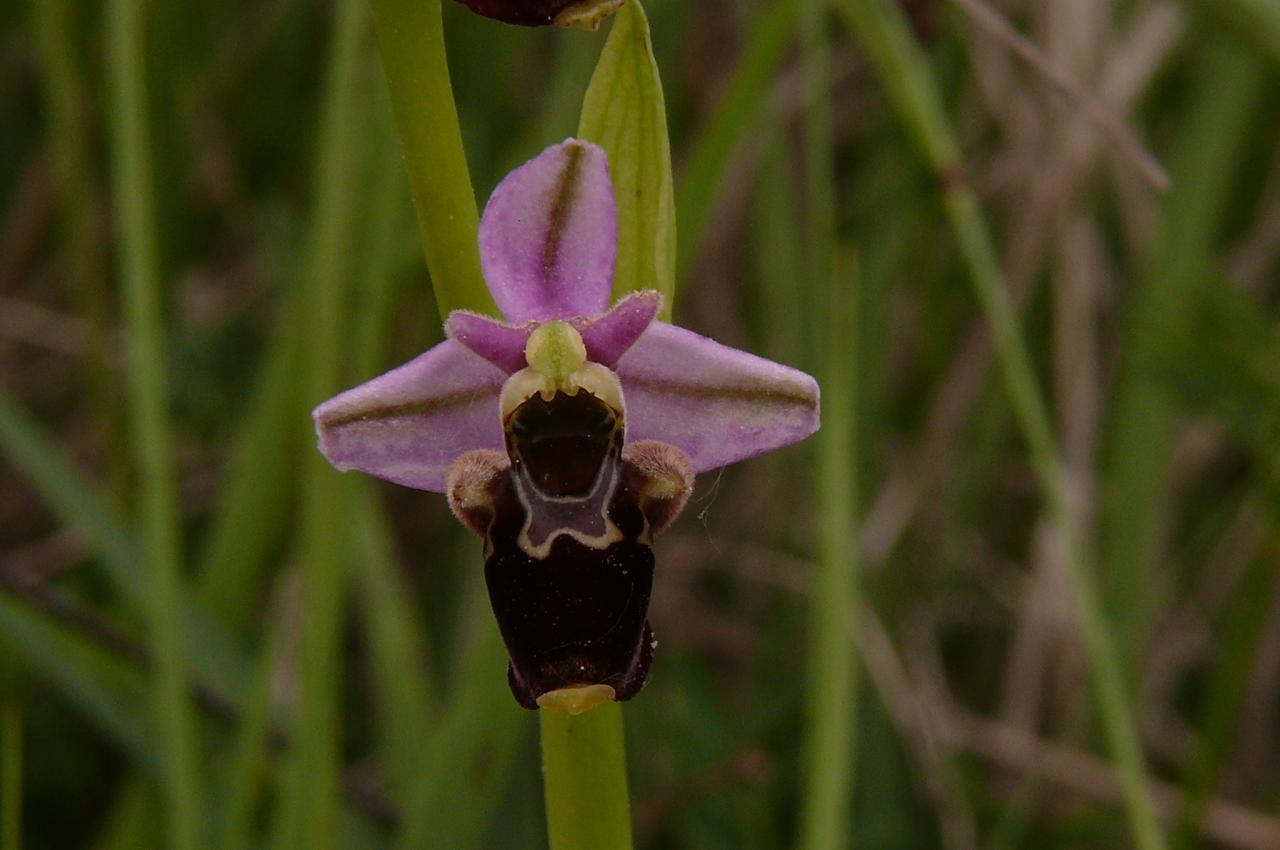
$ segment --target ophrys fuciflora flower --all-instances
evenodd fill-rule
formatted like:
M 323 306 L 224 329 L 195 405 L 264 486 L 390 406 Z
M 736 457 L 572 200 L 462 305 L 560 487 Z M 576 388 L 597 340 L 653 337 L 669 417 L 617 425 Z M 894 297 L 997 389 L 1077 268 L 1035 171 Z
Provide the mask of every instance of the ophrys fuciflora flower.
M 357 469 L 406 486 L 446 493 L 457 518 L 485 539 L 485 576 L 494 613 L 508 650 L 510 686 L 520 705 L 581 711 L 605 699 L 628 700 L 645 684 L 655 645 L 646 619 L 654 572 L 653 535 L 674 521 L 689 497 L 694 475 L 804 439 L 818 427 L 818 387 L 810 376 L 656 319 L 662 301 L 657 291 L 634 292 L 608 307 L 617 253 L 618 217 L 605 152 L 591 143 L 569 139 L 515 170 L 495 189 L 481 220 L 479 239 L 484 275 L 506 322 L 464 311 L 452 312 L 445 325 L 448 339 L 406 364 L 323 403 L 313 412 L 322 452 L 339 470 Z

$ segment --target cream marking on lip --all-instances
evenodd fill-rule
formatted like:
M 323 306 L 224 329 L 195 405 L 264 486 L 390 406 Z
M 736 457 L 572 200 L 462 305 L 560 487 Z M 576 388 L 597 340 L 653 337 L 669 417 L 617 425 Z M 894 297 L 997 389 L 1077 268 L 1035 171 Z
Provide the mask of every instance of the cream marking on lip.
M 560 536 L 567 535 L 590 548 L 602 550 L 624 538 L 622 532 L 607 514 L 621 477 L 618 458 L 609 458 L 601 467 L 590 492 L 584 496 L 555 497 L 542 495 L 527 477 L 527 472 L 521 467 L 515 476 L 517 498 L 525 510 L 525 520 L 516 543 L 528 557 L 540 560 L 547 558 L 553 544 Z M 539 502 L 571 506 L 578 505 L 593 511 L 591 519 L 595 518 L 594 511 L 598 510 L 605 532 L 599 535 L 591 535 L 574 528 L 560 527 L 549 531 L 540 543 L 535 544 L 529 535 L 534 521 L 534 498 Z M 530 490 L 537 494 L 533 499 Z

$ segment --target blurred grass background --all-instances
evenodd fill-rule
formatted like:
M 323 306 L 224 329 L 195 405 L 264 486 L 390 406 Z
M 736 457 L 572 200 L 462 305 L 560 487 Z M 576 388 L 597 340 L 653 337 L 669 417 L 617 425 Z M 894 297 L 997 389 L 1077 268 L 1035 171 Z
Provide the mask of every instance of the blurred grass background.
M 1132 846 L 1105 731 L 1094 706 L 1061 533 L 1000 373 L 953 199 L 972 190 L 993 241 L 1002 284 L 1020 311 L 1031 363 L 1061 454 L 1066 514 L 1078 531 L 1110 625 L 1156 802 L 1173 847 L 1276 848 L 1280 839 L 1280 5 L 1270 0 L 903 0 L 960 153 L 950 164 L 906 118 L 849 1 L 652 0 L 647 6 L 669 111 L 678 208 L 678 322 L 822 376 L 828 427 L 809 443 L 702 478 L 690 510 L 661 541 L 652 619 L 660 644 L 651 685 L 625 710 L 637 845 L 641 847 L 776 848 L 815 838 L 805 758 L 853 772 L 838 843 L 857 848 L 1118 848 Z M 441 337 L 367 11 L 357 0 L 139 4 L 38 0 L 0 8 L 0 848 L 296 847 L 521 848 L 545 844 L 535 718 L 512 701 L 481 577 L 480 546 L 453 523 L 442 498 L 331 473 L 315 452 L 308 411 L 328 394 L 406 360 Z M 480 202 L 507 170 L 573 132 L 602 36 L 501 27 L 445 0 L 445 24 L 461 125 Z M 858 682 L 845 749 L 804 755 L 809 701 L 831 687 L 843 651 Z M 844 613 L 847 642 L 821 648 L 811 623 Z

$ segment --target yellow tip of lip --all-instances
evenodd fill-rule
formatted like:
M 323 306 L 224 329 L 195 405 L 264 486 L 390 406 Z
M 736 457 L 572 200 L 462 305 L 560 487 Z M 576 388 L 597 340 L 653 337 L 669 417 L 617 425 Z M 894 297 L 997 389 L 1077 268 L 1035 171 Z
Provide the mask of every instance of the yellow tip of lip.
M 580 715 L 604 702 L 615 699 L 616 692 L 613 687 L 602 684 L 592 684 L 558 689 L 543 694 L 536 699 L 540 708 L 557 710 L 573 715 Z

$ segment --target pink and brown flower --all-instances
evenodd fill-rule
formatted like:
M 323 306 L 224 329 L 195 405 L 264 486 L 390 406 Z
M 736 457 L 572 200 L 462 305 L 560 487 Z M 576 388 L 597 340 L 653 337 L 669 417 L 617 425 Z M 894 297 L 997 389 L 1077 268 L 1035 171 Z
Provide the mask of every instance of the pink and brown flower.
M 609 307 L 617 251 L 618 219 L 606 155 L 594 144 L 569 139 L 515 170 L 494 190 L 480 225 L 480 247 L 485 278 L 506 322 L 460 310 L 447 317 L 446 340 L 410 362 L 321 404 L 314 413 L 321 451 L 337 468 L 359 470 L 410 487 L 446 493 L 458 519 L 485 538 L 486 578 L 492 604 L 510 656 L 509 679 L 520 704 L 582 711 L 604 699 L 628 700 L 645 683 L 654 645 L 646 617 L 653 576 L 652 536 L 673 521 L 688 499 L 694 475 L 804 439 L 818 427 L 818 387 L 810 376 L 656 319 L 663 301 L 657 291 L 636 291 Z

